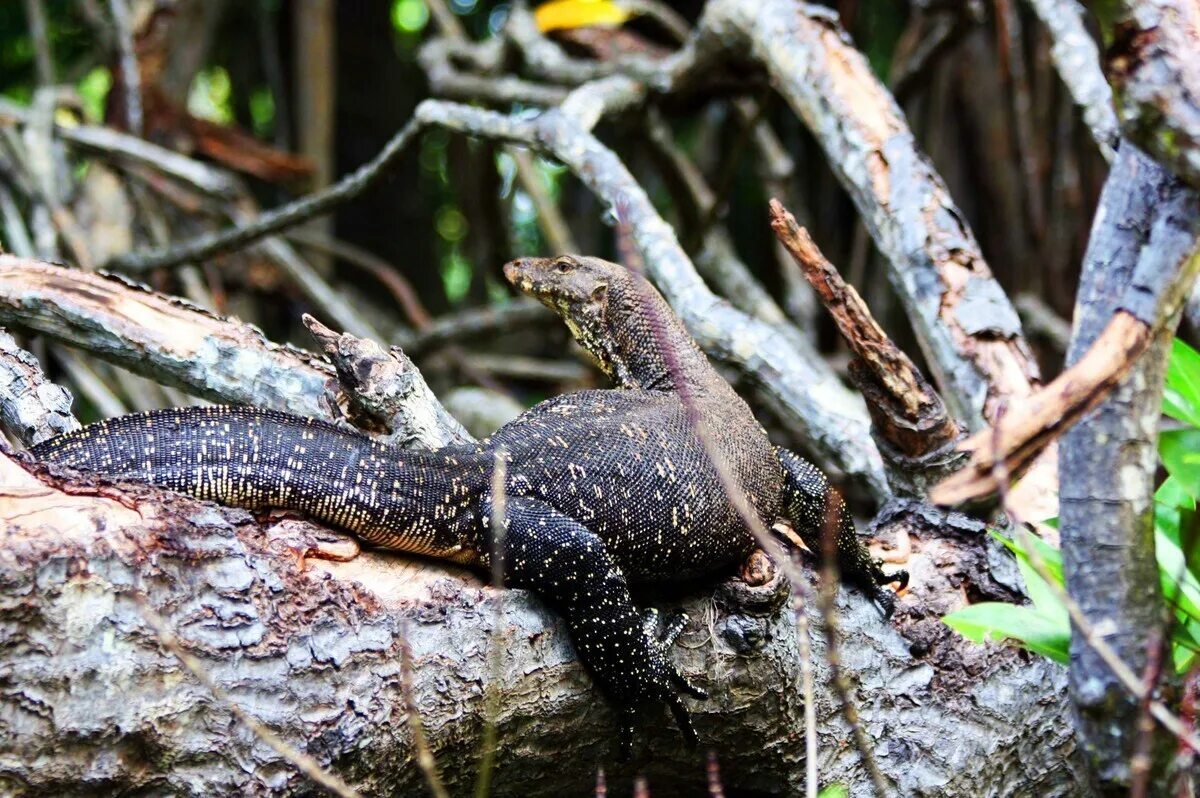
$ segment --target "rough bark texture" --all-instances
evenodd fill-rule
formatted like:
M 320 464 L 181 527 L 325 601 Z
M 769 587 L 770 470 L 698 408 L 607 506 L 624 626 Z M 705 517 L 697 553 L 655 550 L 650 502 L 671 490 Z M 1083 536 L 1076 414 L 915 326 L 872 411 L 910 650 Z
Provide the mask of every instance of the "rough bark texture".
M 34 356 L 20 347 L 9 333 L 0 327 L 0 428 L 10 432 L 24 445 L 31 446 L 58 434 L 78 429 L 80 425 L 71 410 L 72 397 L 69 391 L 47 380 Z
M 1195 56 L 1200 50 L 1200 4 L 1195 0 L 1129 0 L 1122 3 L 1122 17 L 1114 26 L 1112 43 L 1107 54 L 1108 72 L 1114 86 L 1124 134 L 1193 187 L 1200 190 L 1200 60 Z
M 1118 163 L 1123 171 L 1111 173 L 1093 228 L 1087 262 L 1099 261 L 1114 273 L 1098 271 L 1091 277 L 1103 286 L 1106 304 L 1097 313 L 1106 314 L 1088 336 L 1088 346 L 1073 350 L 1066 370 L 1013 413 L 965 441 L 960 447 L 972 452 L 970 464 L 935 487 L 930 496 L 940 504 L 956 504 L 995 493 L 1003 476 L 1015 476 L 1087 412 L 1099 405 L 1131 370 L 1162 329 L 1174 330 L 1183 298 L 1193 290 L 1200 261 L 1193 256 L 1200 219 L 1195 192 L 1180 184 L 1171 184 L 1170 175 L 1158 170 L 1131 144 L 1125 141 Z M 1140 249 L 1147 240 L 1134 234 L 1139 229 L 1156 231 L 1152 244 Z
M 845 283 L 838 271 L 822 254 L 811 237 L 777 201 L 771 200 L 772 225 L 778 238 L 802 267 L 816 294 L 834 320 L 843 339 L 855 356 L 850 365 L 850 375 L 867 400 L 873 423 L 872 431 L 885 454 L 898 455 L 903 462 L 894 462 L 891 476 L 894 487 L 899 476 L 907 483 L 932 475 L 919 473 L 931 468 L 942 474 L 948 464 L 962 457 L 948 456 L 948 451 L 960 434 L 960 429 L 948 412 L 942 400 L 903 351 L 890 340 L 855 289 Z M 909 495 L 924 495 L 923 489 Z
M 254 405 L 337 422 L 345 419 L 357 388 L 352 384 L 339 385 L 333 367 L 308 352 L 267 340 L 259 329 L 234 319 L 221 318 L 177 298 L 168 297 L 117 278 L 82 273 L 59 266 L 0 254 L 0 323 L 38 331 L 149 378 L 216 402 Z M 403 356 L 378 352 L 392 362 L 389 429 L 392 441 L 436 449 L 458 436 L 420 374 Z M 362 390 L 374 390 L 376 382 L 368 378 Z M 344 337 L 352 348 L 356 339 Z
M 138 791 L 204 795 L 312 793 L 312 785 L 241 724 L 162 647 L 138 602 L 157 612 L 236 704 L 368 795 L 415 794 L 424 790 L 402 706 L 399 647 L 404 636 L 414 655 L 413 696 L 451 794 L 469 793 L 475 776 L 487 684 L 499 688 L 497 795 L 582 794 L 590 790 L 600 765 L 618 792 L 639 768 L 656 794 L 700 791 L 705 777 L 704 751 L 716 751 L 726 789 L 796 794 L 803 780 L 802 712 L 796 627 L 774 586 L 752 590 L 737 582 L 657 600 L 664 607 L 683 606 L 693 618 L 674 654 L 686 675 L 713 692 L 713 700 L 693 704 L 703 747 L 688 752 L 671 722 L 649 717 L 639 742 L 646 750 L 631 767 L 613 763 L 615 718 L 576 662 L 560 622 L 522 591 L 495 592 L 454 568 L 365 551 L 350 562 L 328 562 L 300 556 L 328 533 L 296 520 L 255 521 L 249 515 L 138 487 L 116 488 L 93 481 L 60 480 L 0 455 L 0 518 L 6 519 L 0 562 L 0 789 L 19 796 Z M 940 615 L 962 603 L 962 584 L 985 596 L 1012 598 L 1012 562 L 981 546 L 981 524 L 901 506 L 889 516 L 889 526 L 904 525 L 915 534 L 914 591 L 902 602 L 898 621 L 907 641 L 857 594 L 838 600 L 842 658 L 883 773 L 900 796 L 1016 796 L 1035 783 L 1041 795 L 1077 795 L 1082 774 L 1071 755 L 1074 745 L 1064 708 L 1065 673 L 1057 665 L 1013 650 L 967 644 L 940 624 Z M 821 780 L 845 782 L 853 795 L 866 794 L 867 781 L 826 684 L 828 673 L 819 636 L 815 654 Z M 500 644 L 499 667 L 489 665 L 488 651 Z
M 1151 641 L 1161 634 L 1162 600 L 1154 552 L 1152 499 L 1155 479 L 1157 430 L 1167 353 L 1178 315 L 1178 301 L 1164 307 L 1135 307 L 1159 291 L 1181 267 L 1194 276 L 1197 235 L 1200 231 L 1200 203 L 1192 190 L 1126 142 L 1106 185 L 1085 260 L 1075 314 L 1075 330 L 1067 361 L 1076 362 L 1091 347 L 1118 308 L 1140 316 L 1150 313 L 1154 332 L 1148 349 L 1122 382 L 1092 414 L 1065 434 L 1061 445 L 1060 526 L 1067 588 L 1093 626 L 1105 630 L 1105 638 L 1120 658 L 1139 674 L 1144 670 Z M 1104 790 L 1121 795 L 1128 789 L 1130 763 L 1137 736 L 1138 701 L 1126 691 L 1096 652 L 1076 633 L 1071 641 L 1071 692 L 1081 736 Z

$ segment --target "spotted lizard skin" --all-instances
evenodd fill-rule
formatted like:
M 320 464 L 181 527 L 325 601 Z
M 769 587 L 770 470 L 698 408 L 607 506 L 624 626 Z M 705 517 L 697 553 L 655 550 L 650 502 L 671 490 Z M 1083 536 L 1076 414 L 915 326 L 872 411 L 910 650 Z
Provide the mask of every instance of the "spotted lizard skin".
M 579 657 L 623 714 L 622 741 L 627 749 L 636 707 L 663 702 L 672 709 L 685 735 L 695 740 L 680 694 L 705 695 L 681 678 L 668 659 L 668 647 L 683 624 L 678 617 L 666 623 L 635 608 L 629 585 L 692 578 L 729 570 L 743 560 L 755 545 L 696 430 L 701 428 L 764 525 L 786 519 L 813 552 L 822 552 L 821 535 L 831 518 L 842 576 L 862 588 L 890 615 L 894 595 L 880 584 L 908 579 L 903 572 L 885 576 L 858 539 L 843 501 L 818 469 L 789 451 L 774 447 L 744 401 L 718 375 L 656 291 L 643 279 L 598 258 L 568 257 L 513 261 L 504 271 L 512 282 L 556 310 L 618 387 L 567 394 L 542 402 L 478 444 L 425 451 L 400 450 L 324 422 L 250 407 L 211 407 L 162 410 L 110 419 L 47 441 L 32 450 L 40 458 L 119 477 L 145 481 L 204 499 L 247 508 L 287 508 L 349 531 L 377 546 L 491 568 L 492 473 L 497 456 L 504 458 L 506 475 L 501 554 L 505 584 L 533 590 L 565 617 Z

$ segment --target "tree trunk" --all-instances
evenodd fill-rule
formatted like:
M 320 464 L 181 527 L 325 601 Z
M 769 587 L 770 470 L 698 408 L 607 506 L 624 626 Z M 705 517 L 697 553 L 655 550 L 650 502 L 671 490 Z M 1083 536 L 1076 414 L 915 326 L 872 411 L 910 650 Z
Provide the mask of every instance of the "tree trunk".
M 706 751 L 715 752 L 725 788 L 795 795 L 804 781 L 803 704 L 797 624 L 779 579 L 760 589 L 735 580 L 655 599 L 664 608 L 683 606 L 692 618 L 674 654 L 684 673 L 712 692 L 712 701 L 693 702 L 702 750 L 689 752 L 674 725 L 652 711 L 644 716 L 631 766 L 614 762 L 616 718 L 577 662 L 561 622 L 526 591 L 496 591 L 451 566 L 367 551 L 344 563 L 303 556 L 318 543 L 340 537 L 296 518 L 262 518 L 144 487 L 54 475 L 19 456 L 0 456 L 0 513 L 6 536 L 0 555 L 0 640 L 0 785 L 15 795 L 142 791 L 213 795 L 311 793 L 311 782 L 239 720 L 165 648 L 150 620 L 157 614 L 233 703 L 367 795 L 416 794 L 424 790 L 406 719 L 401 647 L 406 639 L 413 658 L 411 693 L 450 794 L 468 793 L 476 777 L 488 686 L 498 690 L 496 795 L 580 794 L 592 789 L 599 767 L 618 791 L 639 771 L 658 794 L 702 789 Z M 1010 585 L 1011 563 L 983 552 L 981 525 L 964 517 L 898 507 L 887 526 L 908 525 L 916 536 L 912 592 L 901 604 L 894 629 L 858 594 L 842 593 L 837 604 L 844 666 L 883 772 L 899 795 L 1014 795 L 1034 783 L 1047 795 L 1079 795 L 1062 668 L 1013 649 L 974 646 L 951 634 L 938 618 L 961 602 L 961 590 L 1008 598 L 1014 595 L 989 573 L 990 562 Z M 821 782 L 844 782 L 854 795 L 869 794 L 868 782 L 828 682 L 820 635 L 813 643 Z

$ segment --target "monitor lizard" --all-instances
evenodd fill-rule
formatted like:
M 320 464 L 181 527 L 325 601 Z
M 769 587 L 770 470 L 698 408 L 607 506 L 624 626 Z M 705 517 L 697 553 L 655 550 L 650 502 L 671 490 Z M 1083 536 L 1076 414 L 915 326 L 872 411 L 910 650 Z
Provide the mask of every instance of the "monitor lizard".
M 505 586 L 531 589 L 565 618 L 578 655 L 621 712 L 621 749 L 629 754 L 636 707 L 651 703 L 667 704 L 689 742 L 697 740 L 680 693 L 707 697 L 678 673 L 667 654 L 686 619 L 678 616 L 666 622 L 635 607 L 628 585 L 694 578 L 733 568 L 755 548 L 755 539 L 722 485 L 742 486 L 741 512 L 756 512 L 766 527 L 785 519 L 816 554 L 827 522 L 836 531 L 837 561 L 844 579 L 863 589 L 889 617 L 895 598 L 885 583 L 907 584 L 907 572 L 884 573 L 859 540 L 842 498 L 815 466 L 788 450 L 775 447 L 749 407 L 720 376 L 658 292 L 643 277 L 596 257 L 566 256 L 515 260 L 503 269 L 510 282 L 559 313 L 577 339 L 615 383 L 615 389 L 569 393 L 541 402 L 478 444 L 452 446 L 436 451 L 400 450 L 322 421 L 248 407 L 227 406 L 158 410 L 99 422 L 32 447 L 38 458 L 149 483 L 240 508 L 289 508 L 349 531 L 379 547 L 450 560 L 487 571 L 492 565 L 492 474 L 497 455 L 506 462 L 501 558 Z M 718 473 L 710 456 L 715 450 L 725 462 Z

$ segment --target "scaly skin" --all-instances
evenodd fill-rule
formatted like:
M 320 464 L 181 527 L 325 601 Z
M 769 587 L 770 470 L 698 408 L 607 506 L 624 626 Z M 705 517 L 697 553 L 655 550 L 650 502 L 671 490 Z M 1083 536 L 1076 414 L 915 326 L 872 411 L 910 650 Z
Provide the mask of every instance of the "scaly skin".
M 690 741 L 696 739 L 679 693 L 704 696 L 679 675 L 666 655 L 682 624 L 677 618 L 661 629 L 657 614 L 637 611 L 628 584 L 661 582 L 731 570 L 754 548 L 754 540 L 725 491 L 696 428 L 702 429 L 765 526 L 785 518 L 817 554 L 828 516 L 836 527 L 840 571 L 890 614 L 895 598 L 881 583 L 908 581 L 905 572 L 885 576 L 858 540 L 843 502 L 818 469 L 790 452 L 774 447 L 744 401 L 718 375 L 658 293 L 642 278 L 599 258 L 566 257 L 514 261 L 504 268 L 511 282 L 557 311 L 616 384 L 616 388 L 563 395 L 539 404 L 479 444 L 428 452 L 400 451 L 323 422 L 245 407 L 172 409 L 116 418 L 48 441 L 33 449 L 40 457 L 241 507 L 293 509 L 350 531 L 377 546 L 489 568 L 491 559 L 492 471 L 497 455 L 507 462 L 502 556 L 505 585 L 532 589 L 566 618 L 578 654 L 623 714 L 622 750 L 629 750 L 634 709 L 645 704 L 666 703 Z

